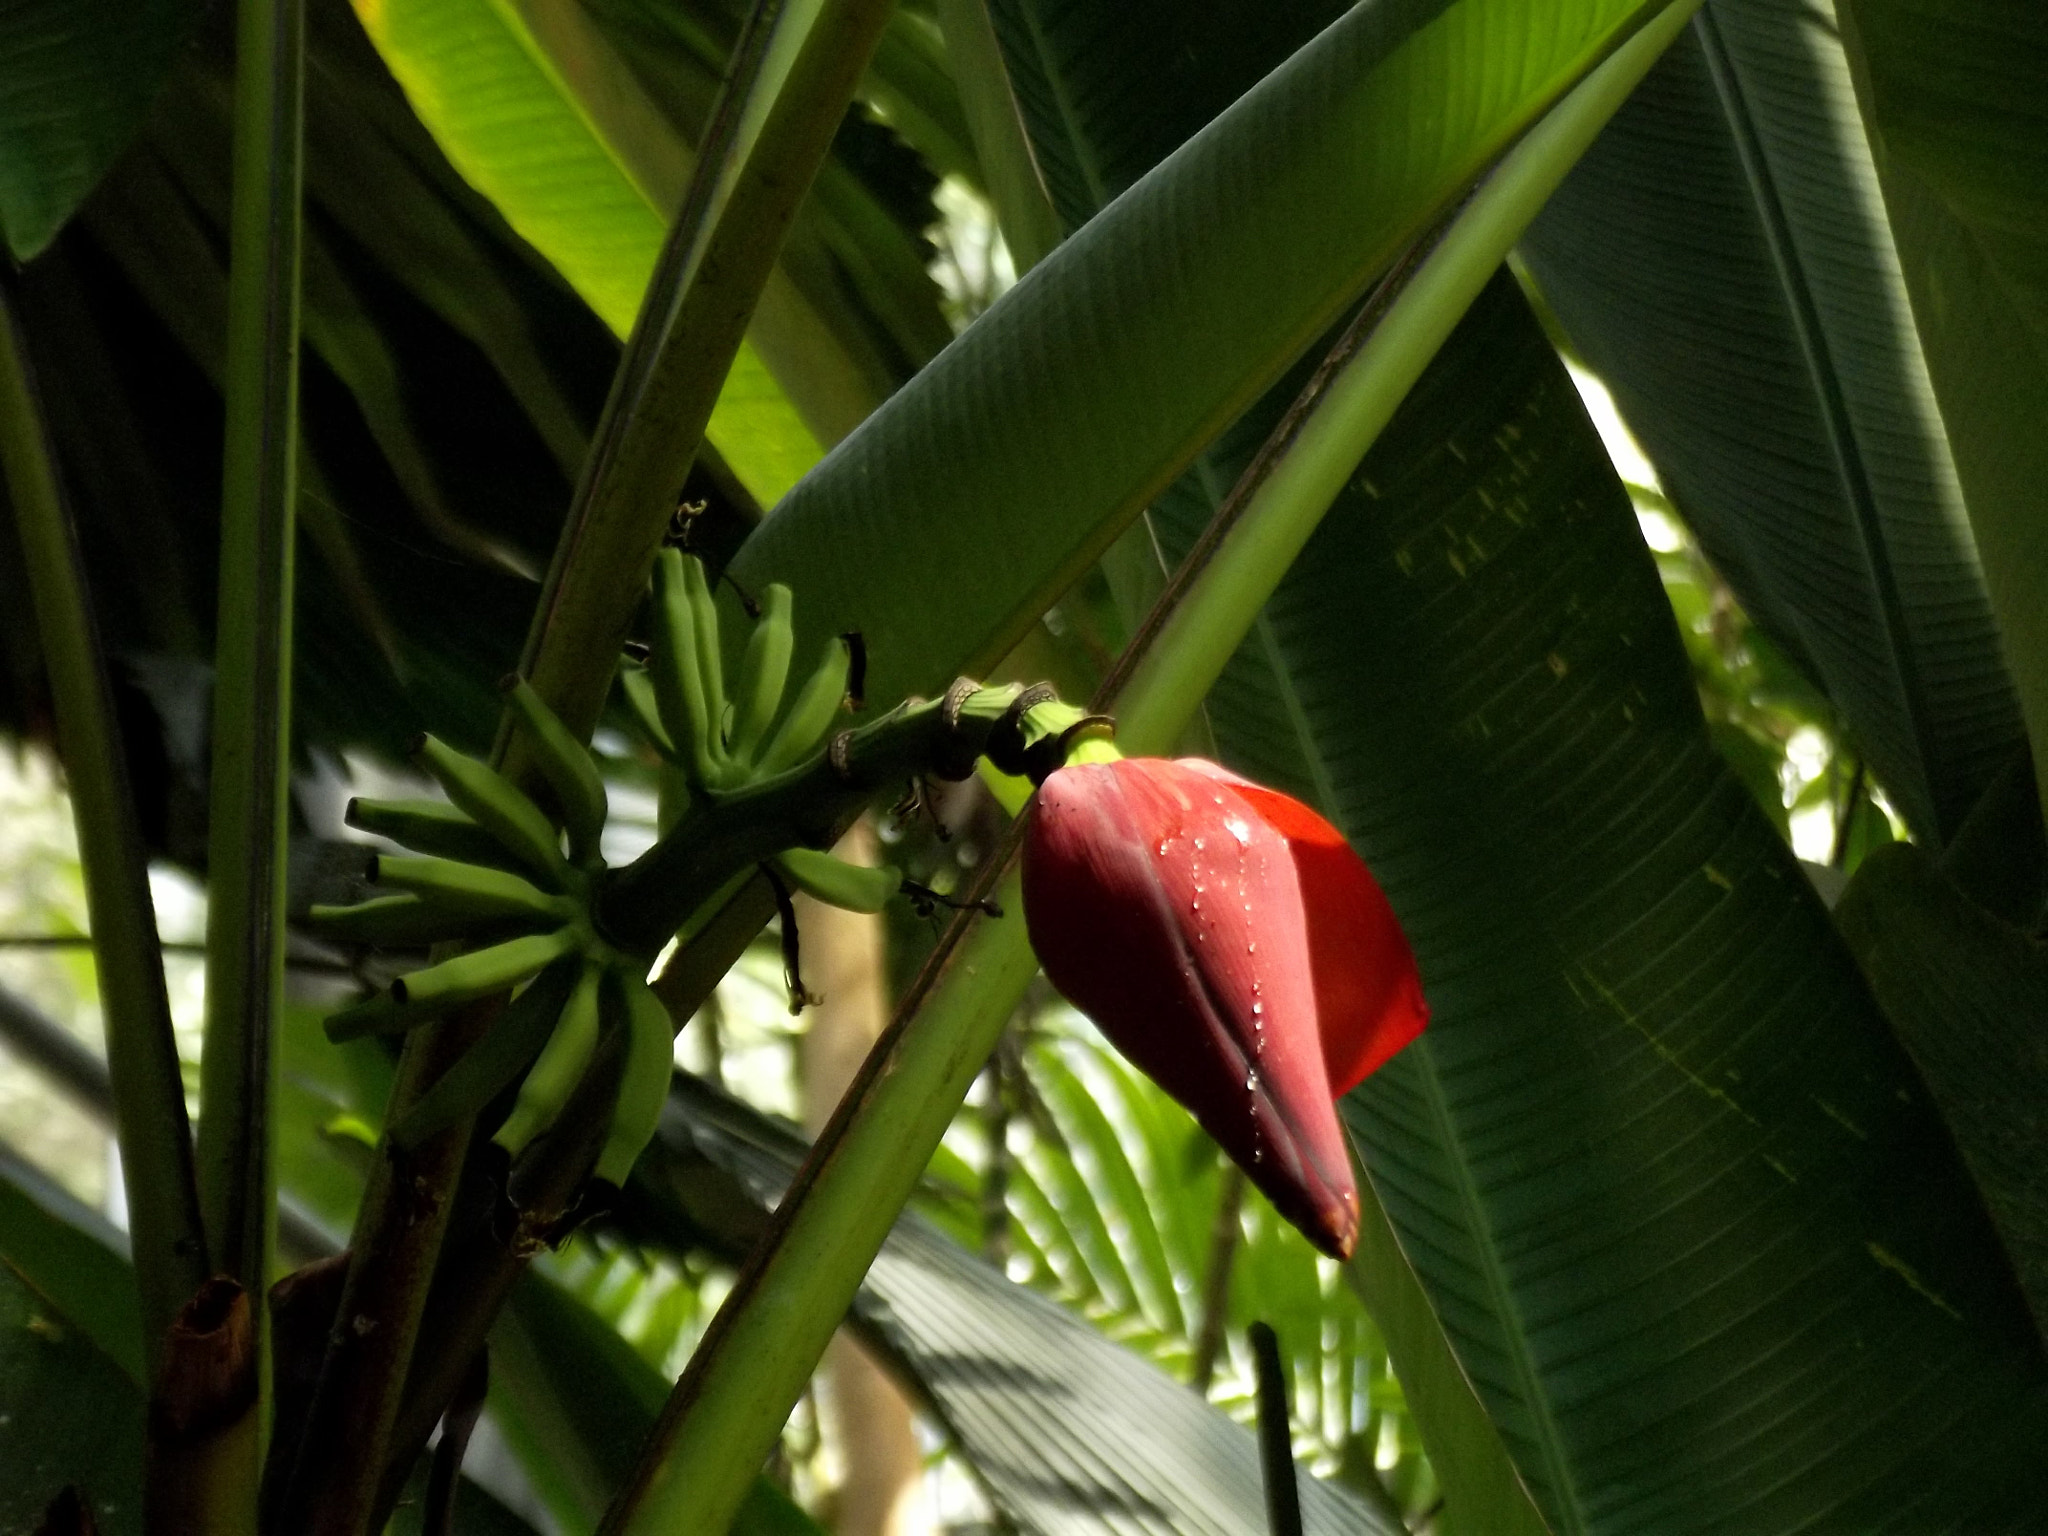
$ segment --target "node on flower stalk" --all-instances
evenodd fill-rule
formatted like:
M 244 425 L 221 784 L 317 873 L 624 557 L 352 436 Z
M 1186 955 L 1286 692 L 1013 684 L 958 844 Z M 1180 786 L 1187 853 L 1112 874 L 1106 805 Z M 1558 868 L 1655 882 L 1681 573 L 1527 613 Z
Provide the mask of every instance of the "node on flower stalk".
M 1414 1037 L 1426 1018 L 1412 956 L 1372 878 L 1336 831 L 1302 805 L 1205 762 L 1104 758 L 1099 745 L 1087 760 L 1056 769 L 1042 784 L 1023 856 L 1026 917 L 1034 947 L 1053 985 L 1098 1023 L 1112 1043 L 1186 1107 L 1286 1216 L 1325 1252 L 1347 1257 L 1356 1238 L 1359 1201 L 1333 1099 Z

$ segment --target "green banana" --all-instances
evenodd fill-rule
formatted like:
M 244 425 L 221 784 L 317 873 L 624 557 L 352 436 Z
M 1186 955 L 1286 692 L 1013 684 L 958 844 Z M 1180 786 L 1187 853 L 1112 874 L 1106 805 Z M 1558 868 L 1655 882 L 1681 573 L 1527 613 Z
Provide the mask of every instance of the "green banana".
M 637 1158 L 654 1134 L 672 1080 L 675 1032 L 668 1011 L 643 980 L 626 969 L 614 968 L 610 976 L 623 1002 L 626 1040 L 620 1085 L 610 1127 L 595 1169 L 595 1178 L 621 1188 Z
M 519 863 L 496 838 L 452 804 L 428 800 L 394 801 L 357 798 L 350 801 L 343 818 L 347 825 L 390 840 L 421 853 L 499 868 L 515 867 Z
M 695 658 L 699 671 L 709 720 L 713 723 L 714 737 L 711 743 L 715 756 L 723 760 L 728 758 L 726 727 L 729 717 L 725 693 L 720 630 L 715 600 L 702 562 L 696 556 L 682 556 L 682 571 L 695 631 Z
M 512 1110 L 491 1139 L 509 1155 L 516 1158 L 535 1137 L 551 1127 L 586 1071 L 597 1041 L 599 1021 L 599 985 L 603 970 L 596 962 L 585 963 L 563 1008 L 556 1026 L 527 1073 Z
M 794 887 L 824 903 L 849 910 L 870 913 L 880 912 L 901 887 L 902 875 L 894 866 L 862 866 L 849 863 L 828 853 L 806 848 L 792 848 L 777 855 L 769 862 Z
M 494 1023 L 390 1128 L 391 1142 L 408 1152 L 437 1132 L 484 1107 L 525 1070 L 545 1044 L 584 966 L 581 956 L 570 956 L 552 963 L 509 1003 Z
M 546 884 L 559 892 L 567 887 L 567 866 L 556 829 L 530 798 L 485 763 L 467 757 L 431 735 L 424 735 L 414 755 L 442 785 L 452 802 L 489 833 L 530 872 L 539 875 Z
M 372 877 L 377 883 L 415 894 L 452 913 L 465 914 L 476 920 L 530 919 L 557 925 L 575 917 L 578 907 L 570 898 L 545 893 L 517 874 L 450 859 L 379 855 L 373 860 Z
M 677 755 L 702 785 L 709 787 L 723 782 L 724 763 L 717 736 L 723 701 L 715 712 L 704 688 L 704 673 L 698 654 L 697 631 L 682 554 L 669 548 L 657 560 L 654 578 L 656 639 L 651 658 L 650 674 L 660 714 Z
M 323 933 L 336 941 L 377 945 L 424 945 L 468 936 L 481 929 L 504 924 L 501 916 L 480 916 L 473 911 L 457 911 L 442 903 L 411 894 L 379 897 L 352 905 L 313 905 L 307 916 Z
M 647 668 L 633 665 L 621 667 L 619 678 L 622 692 L 641 732 L 664 758 L 673 759 L 677 754 L 677 749 L 663 721 L 653 680 Z
M 785 771 L 807 758 L 817 747 L 841 709 L 851 668 L 852 648 L 843 637 L 828 640 L 823 658 L 803 687 L 755 766 L 762 777 Z
M 763 590 L 762 611 L 757 619 L 742 661 L 730 751 L 734 763 L 750 765 L 779 709 L 787 679 L 794 638 L 791 593 L 787 585 L 772 583 Z
M 457 1005 L 506 990 L 580 947 L 581 936 L 575 927 L 563 927 L 548 933 L 520 936 L 434 964 L 394 980 L 388 989 L 328 1017 L 324 1026 L 329 1039 L 337 1043 L 370 1034 L 407 1030 Z
M 454 957 L 394 979 L 389 989 L 394 1002 L 403 1010 L 438 1011 L 506 990 L 579 947 L 581 937 L 575 927 L 565 926 L 549 933 L 523 936 Z
M 587 868 L 597 860 L 602 829 L 607 815 L 607 796 L 602 777 L 585 744 L 577 739 L 525 678 L 513 678 L 507 690 L 508 700 L 526 729 L 534 760 L 554 793 L 568 836 L 572 861 Z

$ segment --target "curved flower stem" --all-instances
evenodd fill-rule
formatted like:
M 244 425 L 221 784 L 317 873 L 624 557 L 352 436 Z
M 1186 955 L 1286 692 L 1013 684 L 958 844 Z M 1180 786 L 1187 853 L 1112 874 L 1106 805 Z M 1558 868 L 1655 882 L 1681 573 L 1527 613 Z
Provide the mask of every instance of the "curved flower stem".
M 672 1395 L 627 1487 L 607 1515 L 600 1536 L 664 1536 L 668 1531 L 725 1529 L 908 1194 L 1037 969 L 1025 933 L 1015 875 L 996 893 L 1006 917 L 988 918 L 969 908 L 952 924 L 818 1142 Z M 1329 379 L 1283 452 L 1261 455 L 1227 503 L 1213 558 L 1185 589 L 1171 588 L 1141 637 L 1148 648 L 1118 697 L 1119 745 L 1132 755 L 1167 750 L 1380 430 L 1536 211 L 1688 18 L 1697 0 L 1679 0 L 1658 12 L 1508 153 L 1413 270 L 1373 331 Z M 1417 1413 L 1455 1436 L 1485 1422 L 1474 1404 L 1445 1400 Z M 1021 820 L 970 896 L 986 898 L 1017 847 Z
M 829 846 L 849 819 L 882 789 L 926 773 L 961 778 L 993 746 L 1005 714 L 1026 690 L 1016 684 L 985 688 L 957 684 L 947 701 L 911 701 L 872 724 L 838 735 L 827 751 L 806 764 L 692 810 L 636 862 L 606 876 L 597 900 L 597 925 L 620 948 L 652 954 L 740 871 L 794 845 Z M 1021 753 L 1059 729 L 1040 708 L 1024 711 L 1008 750 Z

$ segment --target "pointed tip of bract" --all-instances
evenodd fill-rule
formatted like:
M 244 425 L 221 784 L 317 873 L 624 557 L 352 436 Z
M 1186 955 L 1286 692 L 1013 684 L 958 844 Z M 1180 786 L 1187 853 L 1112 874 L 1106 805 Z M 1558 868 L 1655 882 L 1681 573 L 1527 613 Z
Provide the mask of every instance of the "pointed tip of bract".
M 1360 1210 L 1355 1189 L 1346 1189 L 1344 1196 L 1319 1212 L 1319 1220 L 1312 1226 L 1302 1226 L 1301 1230 L 1319 1250 L 1341 1262 L 1348 1262 L 1355 1250 L 1360 1221 Z

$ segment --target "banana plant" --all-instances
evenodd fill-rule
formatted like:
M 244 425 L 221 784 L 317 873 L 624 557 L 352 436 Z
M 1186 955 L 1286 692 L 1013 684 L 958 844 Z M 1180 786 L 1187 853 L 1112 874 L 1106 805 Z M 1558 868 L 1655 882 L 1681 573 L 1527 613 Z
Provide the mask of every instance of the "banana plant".
M 2044 192 L 2022 128 L 2044 81 L 2037 37 L 1992 5 L 1949 27 L 1912 5 L 1843 0 L 1839 27 L 1739 0 L 1041 7 L 1033 2 L 242 0 L 235 27 L 164 0 L 133 27 L 39 0 L 0 21 L 0 228 L 20 269 L 1 278 L 0 457 L 21 564 L 0 550 L 7 721 L 53 741 L 69 770 L 107 1021 L 107 1076 L 47 1048 L 119 1135 L 130 1257 L 25 1170 L 0 1169 L 0 1396 L 33 1429 L 0 1518 L 58 1529 L 491 1530 L 517 1519 L 456 1476 L 487 1404 L 551 1517 L 579 1530 L 802 1529 L 808 1517 L 758 1477 L 842 1319 L 891 1360 L 1019 1527 L 1239 1528 L 1265 1505 L 1248 1434 L 1184 1393 L 1158 1419 L 1219 1448 L 1173 1479 L 1087 1381 L 1151 1403 L 1164 1385 L 903 1209 L 951 1180 L 1035 1281 L 1236 1406 L 1253 1322 L 1272 1322 L 1295 1369 L 1296 1443 L 1332 1481 L 1299 1501 L 1307 1529 L 2031 1529 L 2048 1503 L 2034 1088 L 2042 913 L 2040 582 L 2024 509 Z M 772 923 L 791 1008 L 806 1003 L 796 893 L 919 926 L 955 910 L 833 1122 L 808 1152 L 674 1077 L 678 1034 Z M 827 851 L 855 817 L 972 777 L 1017 818 L 970 872 L 855 867 Z M 214 898 L 196 1145 L 149 900 L 152 854 L 199 867 Z M 408 758 L 430 798 L 360 796 L 345 817 L 378 851 L 307 856 L 286 774 L 335 750 Z M 1022 277 L 951 342 L 919 242 L 936 206 L 988 209 Z M 570 1242 L 616 1287 L 632 1243 L 680 1276 L 737 1266 L 722 1304 L 656 1330 L 539 1253 Z M 1207 1129 L 1092 1043 L 1008 1049 L 981 1107 L 961 1111 L 1039 966 Z M 1558 354 L 1605 375 L 1662 479 L 1625 488 Z M 285 993 L 306 958 L 349 976 L 309 1009 Z M 1218 1146 L 1271 1198 L 1233 1215 Z M 1399 1029 L 1349 1028 L 1366 995 L 1396 998 Z M 1870 849 L 1888 805 L 1913 849 Z

